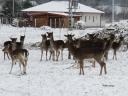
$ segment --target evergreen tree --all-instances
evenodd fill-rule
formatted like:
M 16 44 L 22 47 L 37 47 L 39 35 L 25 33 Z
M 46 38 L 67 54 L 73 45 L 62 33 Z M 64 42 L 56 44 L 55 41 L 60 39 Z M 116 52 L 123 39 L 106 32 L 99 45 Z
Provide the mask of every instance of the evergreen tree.
M 3 12 L 6 16 L 11 17 L 12 17 L 13 9 L 13 0 L 7 0 L 4 4 L 2 8 L 3 10 Z M 15 15 L 18 11 L 20 11 L 21 8 L 19 4 L 14 0 L 14 11 Z
M 31 0 L 28 0 L 24 1 L 22 6 L 24 10 L 25 9 L 30 7 L 34 7 L 33 6 L 30 1 Z

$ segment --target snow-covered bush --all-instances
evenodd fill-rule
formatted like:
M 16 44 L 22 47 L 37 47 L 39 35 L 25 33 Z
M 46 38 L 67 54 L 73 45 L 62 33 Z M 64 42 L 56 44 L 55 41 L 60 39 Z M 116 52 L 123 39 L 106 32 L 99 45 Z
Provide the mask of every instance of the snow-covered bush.
M 52 28 L 49 26 L 41 26 L 40 29 L 47 32 L 52 32 Z
M 75 24 L 75 28 L 82 30 L 86 28 L 85 23 L 86 22 L 79 20 L 81 21 L 77 21 Z
M 12 26 L 18 27 L 19 23 L 19 19 L 15 18 L 14 18 L 12 22 Z

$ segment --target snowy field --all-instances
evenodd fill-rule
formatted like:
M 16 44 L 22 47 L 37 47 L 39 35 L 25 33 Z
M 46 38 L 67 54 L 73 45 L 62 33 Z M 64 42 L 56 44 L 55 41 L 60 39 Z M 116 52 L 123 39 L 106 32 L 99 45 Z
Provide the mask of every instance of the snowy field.
M 45 59 L 45 54 L 42 61 L 40 61 L 40 52 L 39 48 L 34 48 L 26 47 L 27 45 L 42 41 L 41 40 L 41 34 L 46 32 L 38 28 L 19 28 L 8 26 L 2 25 L 0 28 L 0 96 L 127 96 L 128 94 L 128 52 L 126 51 L 127 52 L 118 51 L 117 56 L 118 60 L 113 60 L 112 57 L 113 55 L 111 50 L 109 54 L 109 60 L 105 63 L 107 63 L 107 75 L 103 74 L 102 76 L 99 76 L 99 72 L 100 66 L 96 62 L 96 68 L 93 68 L 91 63 L 85 61 L 85 66 L 84 71 L 85 69 L 85 75 L 79 75 L 79 69 L 78 69 L 74 67 L 69 67 L 74 64 L 74 60 L 68 60 L 67 57 L 68 53 L 66 48 L 64 51 L 64 60 L 62 61 L 61 62 L 60 57 L 58 62 L 52 61 L 53 60 L 47 61 Z M 1 51 L 3 47 L 3 42 L 7 40 L 11 37 L 17 37 L 19 42 L 19 37 L 24 34 L 26 35 L 25 42 L 26 48 L 28 48 L 30 54 L 29 56 L 27 70 L 27 75 L 21 75 L 20 77 L 20 71 L 18 64 L 14 66 L 12 73 L 13 74 L 9 74 L 9 72 L 11 65 L 11 61 L 7 59 L 5 61 L 3 57 L 3 52 Z M 65 40 L 64 34 L 71 33 L 64 29 L 51 29 L 54 33 L 55 39 L 61 39 Z M 98 30 L 102 30 L 99 27 L 98 29 L 92 28 L 94 29 L 78 30 L 73 31 L 73 32 L 76 36 L 77 37 L 85 35 L 88 32 L 94 32 Z

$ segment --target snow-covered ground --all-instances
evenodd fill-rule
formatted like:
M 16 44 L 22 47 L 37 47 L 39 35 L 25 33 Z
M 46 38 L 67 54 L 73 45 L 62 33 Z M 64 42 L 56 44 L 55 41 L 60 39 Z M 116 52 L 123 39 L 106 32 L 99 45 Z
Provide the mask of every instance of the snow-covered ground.
M 117 55 L 118 59 L 119 60 L 113 60 L 112 57 L 112 51 L 110 51 L 109 58 L 110 59 L 106 62 L 107 64 L 107 75 L 103 74 L 102 76 L 99 76 L 99 71 L 100 67 L 97 63 L 95 68 L 93 68 L 91 63 L 85 61 L 85 66 L 84 71 L 85 69 L 85 75 L 79 75 L 79 69 L 78 69 L 74 67 L 69 67 L 74 64 L 74 60 L 70 60 L 66 58 L 68 54 L 67 49 L 64 50 L 64 60 L 62 61 L 61 62 L 60 57 L 58 62 L 52 61 L 53 60 L 47 61 L 45 59 L 45 54 L 42 61 L 40 61 L 40 52 L 39 48 L 34 49 L 26 47 L 29 51 L 30 55 L 29 56 L 27 70 L 27 75 L 19 75 L 20 73 L 18 64 L 14 66 L 12 74 L 8 74 L 11 66 L 11 60 L 4 60 L 3 56 L 2 47 L 4 41 L 9 40 L 10 37 L 18 37 L 18 41 L 20 36 L 20 35 L 25 33 L 26 37 L 25 40 L 25 44 L 28 45 L 36 42 L 40 42 L 41 40 L 41 34 L 46 32 L 38 28 L 19 28 L 8 26 L 2 25 L 0 28 L 0 46 L 1 44 L 0 51 L 0 96 L 127 96 L 128 92 L 128 59 L 127 61 L 128 56 L 128 52 L 126 51 L 127 52 L 118 51 Z M 71 33 L 65 29 L 51 29 L 54 33 L 55 39 L 61 39 L 65 40 L 64 34 Z M 95 28 L 91 29 L 81 30 L 76 30 L 72 32 L 78 37 L 83 35 L 87 33 L 88 32 L 94 32 L 98 30 L 102 30 L 99 28 L 97 29 Z

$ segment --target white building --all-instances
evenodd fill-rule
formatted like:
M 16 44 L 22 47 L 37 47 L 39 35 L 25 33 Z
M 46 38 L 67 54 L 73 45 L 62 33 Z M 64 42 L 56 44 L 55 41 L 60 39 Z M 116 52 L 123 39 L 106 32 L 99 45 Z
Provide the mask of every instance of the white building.
M 61 15 L 69 17 L 67 16 L 69 16 L 68 12 L 69 14 L 69 2 L 67 1 L 51 1 L 43 4 L 39 4 L 41 5 L 36 6 L 26 9 L 22 10 L 23 12 L 31 14 L 31 16 L 36 13 L 41 14 L 41 13 L 44 14 L 44 13 Z M 100 27 L 101 25 L 101 14 L 105 13 L 104 12 L 90 7 L 82 4 L 80 3 L 78 3 L 78 8 L 75 10 L 73 10 L 77 16 L 80 16 L 79 20 L 80 20 L 85 22 L 86 27 Z M 37 19 L 36 17 L 36 21 L 37 20 L 36 23 L 37 23 L 38 20 Z M 75 20 L 75 22 L 78 21 L 78 20 L 79 19 Z M 51 19 L 51 21 L 47 21 L 49 22 L 53 21 Z M 57 22 L 56 19 L 54 21 Z M 69 20 L 65 20 L 66 22 Z

